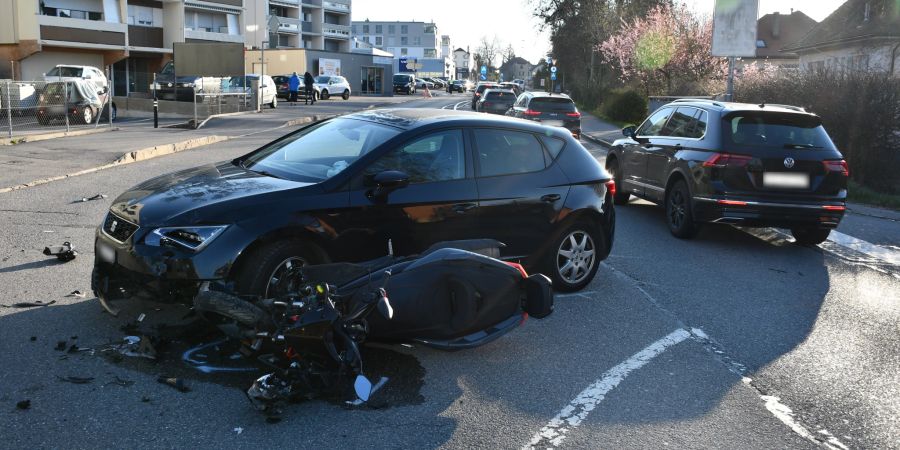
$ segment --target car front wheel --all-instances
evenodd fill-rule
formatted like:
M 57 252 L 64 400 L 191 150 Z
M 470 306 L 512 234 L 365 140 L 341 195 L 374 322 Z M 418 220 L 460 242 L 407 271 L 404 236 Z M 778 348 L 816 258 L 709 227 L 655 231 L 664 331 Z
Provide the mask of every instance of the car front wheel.
M 287 240 L 268 243 L 252 251 L 243 262 L 233 278 L 236 285 L 237 292 L 247 295 L 257 295 L 266 298 L 274 298 L 295 290 L 301 287 L 293 285 L 296 278 L 289 277 L 294 270 L 308 264 L 317 264 L 326 262 L 322 251 L 315 245 L 305 241 L 297 240 Z
M 604 253 L 602 248 L 604 240 L 594 231 L 595 228 L 584 222 L 578 222 L 561 233 L 554 242 L 544 268 L 546 274 L 550 275 L 555 290 L 563 292 L 574 292 L 582 289 L 591 282 L 597 271 L 600 261 L 600 255 Z
M 672 234 L 678 238 L 687 239 L 693 237 L 699 229 L 699 225 L 694 221 L 690 194 L 686 184 L 683 180 L 678 180 L 670 189 L 667 193 L 665 202 L 667 223 Z
M 350 96 L 350 92 L 349 90 L 345 90 L 342 95 L 342 99 L 345 100 L 349 100 Z
M 325 100 L 329 99 L 330 95 L 328 91 L 327 90 L 323 90 L 320 96 L 321 100 Z
M 798 244 L 806 246 L 815 246 L 825 241 L 830 234 L 830 229 L 823 229 L 811 227 L 803 227 L 801 228 L 792 228 L 791 233 Z

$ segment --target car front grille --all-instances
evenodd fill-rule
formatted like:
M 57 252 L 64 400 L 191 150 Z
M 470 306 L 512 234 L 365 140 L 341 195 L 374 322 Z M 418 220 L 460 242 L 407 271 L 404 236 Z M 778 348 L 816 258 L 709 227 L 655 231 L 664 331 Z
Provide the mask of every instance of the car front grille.
M 102 228 L 105 234 L 117 241 L 123 243 L 129 239 L 138 230 L 139 226 L 111 213 L 108 213 Z

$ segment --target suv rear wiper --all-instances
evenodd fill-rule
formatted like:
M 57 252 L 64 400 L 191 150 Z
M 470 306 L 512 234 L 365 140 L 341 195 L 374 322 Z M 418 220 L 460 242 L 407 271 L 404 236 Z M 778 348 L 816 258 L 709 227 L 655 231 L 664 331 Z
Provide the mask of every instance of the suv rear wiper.
M 823 147 L 810 144 L 796 144 L 786 143 L 785 145 L 784 143 L 784 148 L 791 149 L 812 148 L 823 148 Z

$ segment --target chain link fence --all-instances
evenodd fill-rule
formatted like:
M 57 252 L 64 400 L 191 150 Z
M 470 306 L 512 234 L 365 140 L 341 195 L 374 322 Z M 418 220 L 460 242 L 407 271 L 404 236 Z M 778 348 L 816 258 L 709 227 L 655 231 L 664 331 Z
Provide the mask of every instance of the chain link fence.
M 64 81 L 30 81 L 0 80 L 0 129 L 9 139 L 41 134 L 111 126 L 116 117 L 116 108 L 107 89 L 86 80 Z

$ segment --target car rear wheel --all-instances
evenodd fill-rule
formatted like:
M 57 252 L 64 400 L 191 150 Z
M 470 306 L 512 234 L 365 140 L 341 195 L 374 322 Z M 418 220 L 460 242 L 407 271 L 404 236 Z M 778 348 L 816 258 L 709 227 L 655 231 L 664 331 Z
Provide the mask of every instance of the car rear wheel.
M 81 111 L 78 117 L 78 121 L 83 124 L 89 124 L 93 122 L 94 114 L 93 109 L 89 106 L 84 106 Z
M 827 240 L 831 230 L 811 227 L 804 227 L 802 228 L 792 228 L 791 233 L 798 244 L 806 246 L 815 246 Z
M 600 255 L 605 254 L 601 248 L 604 241 L 594 230 L 595 228 L 584 222 L 578 222 L 567 229 L 558 236 L 552 247 L 544 268 L 545 274 L 550 275 L 555 290 L 563 292 L 574 292 L 582 289 L 591 282 L 595 275 L 600 262 Z
M 326 100 L 329 99 L 330 95 L 328 91 L 327 90 L 323 90 L 321 93 L 320 97 L 322 100 Z
M 616 186 L 616 192 L 613 198 L 614 204 L 619 205 L 624 205 L 628 204 L 631 194 L 623 190 L 622 175 L 617 160 L 613 159 L 608 163 L 607 169 L 613 177 L 614 182 Z
M 277 102 L 277 97 L 278 96 L 274 97 L 273 98 L 269 105 L 271 109 L 276 109 L 278 101 Z
M 683 180 L 678 180 L 672 186 L 666 194 L 666 216 L 668 225 L 670 230 L 673 235 L 679 238 L 686 239 L 693 237 L 699 229 L 699 225 L 694 221 L 690 194 L 686 184 Z
M 324 253 L 316 246 L 308 242 L 297 240 L 271 242 L 262 246 L 251 252 L 242 263 L 234 277 L 237 292 L 248 295 L 257 295 L 266 298 L 272 298 L 296 290 L 300 286 L 294 286 L 288 275 L 298 268 L 308 264 L 316 264 L 325 262 Z
M 345 90 L 342 95 L 342 99 L 345 100 L 349 100 L 350 96 L 350 92 L 349 90 Z

